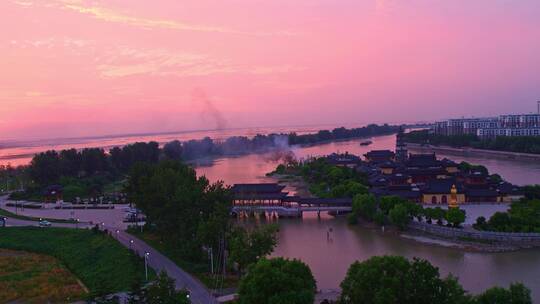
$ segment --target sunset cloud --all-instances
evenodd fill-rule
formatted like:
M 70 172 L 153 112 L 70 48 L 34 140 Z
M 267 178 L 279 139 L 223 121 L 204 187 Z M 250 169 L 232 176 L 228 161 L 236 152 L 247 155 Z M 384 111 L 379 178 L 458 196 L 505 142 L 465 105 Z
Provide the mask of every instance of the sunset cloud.
M 234 30 L 226 27 L 205 25 L 177 21 L 175 20 L 148 18 L 130 15 L 107 7 L 95 5 L 90 5 L 86 2 L 81 0 L 54 0 L 50 3 L 43 4 L 28 0 L 12 0 L 13 3 L 25 7 L 30 7 L 36 5 L 41 5 L 47 7 L 55 7 L 66 10 L 70 10 L 82 14 L 90 16 L 98 20 L 114 23 L 123 24 L 143 29 L 162 29 L 182 31 L 233 34 L 245 35 L 266 36 L 278 35 L 287 36 L 299 35 L 291 31 L 285 30 L 270 32 L 254 32 Z
M 191 92 L 197 87 L 205 91 L 225 117 L 230 117 L 230 127 L 291 124 L 397 122 L 438 119 L 468 115 L 490 115 L 533 111 L 539 96 L 540 71 L 540 7 L 537 0 L 507 1 L 438 1 L 350 0 L 340 1 L 318 0 L 231 0 L 0 0 L 2 36 L 0 40 L 0 120 L 5 122 L 0 129 L 0 138 L 6 134 L 13 137 L 48 136 L 62 137 L 67 130 L 73 134 L 115 133 L 134 130 L 158 131 L 167 129 L 166 122 L 175 129 L 208 127 L 191 103 Z M 86 121 L 86 127 L 81 127 L 79 121 Z

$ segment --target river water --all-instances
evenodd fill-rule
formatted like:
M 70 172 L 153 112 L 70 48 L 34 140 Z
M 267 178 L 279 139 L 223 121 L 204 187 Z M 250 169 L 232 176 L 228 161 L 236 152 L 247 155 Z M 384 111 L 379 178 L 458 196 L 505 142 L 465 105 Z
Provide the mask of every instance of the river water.
M 540 303 L 540 249 L 503 253 L 474 253 L 446 247 L 426 244 L 380 231 L 356 226 L 348 226 L 344 218 L 334 218 L 324 214 L 320 220 L 314 214 L 305 213 L 303 219 L 279 219 L 280 230 L 279 243 L 273 255 L 300 259 L 308 264 L 312 270 L 317 281 L 319 289 L 338 289 L 350 264 L 357 260 L 364 260 L 375 255 L 401 255 L 409 258 L 418 257 L 426 259 L 439 268 L 442 274 L 446 275 L 450 273 L 458 277 L 465 288 L 473 293 L 477 293 L 495 285 L 507 287 L 512 282 L 522 282 L 532 289 L 535 302 Z M 223 180 L 227 183 L 272 182 L 265 174 L 273 170 L 279 162 L 274 155 L 270 153 L 261 155 L 249 155 L 233 158 L 217 159 L 197 168 L 198 172 L 205 175 L 212 181 Z M 540 183 L 540 163 L 500 159 L 481 159 L 473 157 L 442 155 L 458 161 L 466 161 L 476 164 L 484 164 L 492 173 L 499 173 L 508 181 L 519 184 Z M 309 147 L 291 148 L 298 158 L 346 151 L 361 155 L 373 149 L 393 149 L 395 142 L 395 136 L 381 136 L 372 139 L 373 144 L 367 147 L 359 145 L 360 140 L 331 143 Z M 468 223 L 474 222 L 475 218 L 480 215 L 488 216 L 497 210 L 503 210 L 506 206 L 467 206 Z M 331 240 L 327 240 L 327 232 L 332 227 Z
M 535 302 L 540 303 L 540 250 L 527 250 L 505 253 L 473 253 L 440 246 L 429 245 L 377 230 L 348 226 L 344 218 L 334 218 L 324 214 L 319 220 L 314 214 L 306 213 L 302 219 L 279 219 L 280 230 L 279 243 L 273 255 L 301 259 L 309 265 L 314 274 L 320 289 L 331 289 L 338 288 L 350 264 L 357 260 L 364 260 L 375 255 L 402 255 L 410 258 L 415 257 L 425 258 L 438 267 L 444 275 L 451 273 L 459 277 L 461 283 L 468 290 L 475 293 L 495 285 L 507 286 L 512 282 L 520 281 L 532 289 Z M 210 133 L 206 132 L 100 138 L 76 139 L 68 142 L 61 141 L 18 143 L 8 143 L 0 152 L 0 163 L 26 164 L 33 153 L 52 148 L 85 147 L 89 146 L 110 147 L 136 141 L 154 140 L 164 142 L 174 139 L 189 139 L 210 136 L 217 138 L 224 138 L 233 135 L 253 135 L 257 133 L 280 132 L 288 132 L 284 129 L 245 129 Z M 273 153 L 208 160 L 197 165 L 197 173 L 206 175 L 211 181 L 223 180 L 226 184 L 257 182 L 273 182 L 265 174 L 273 170 L 279 162 L 279 155 Z M 458 156 L 444 155 L 439 153 L 438 156 L 484 165 L 493 173 L 499 173 L 508 181 L 518 184 L 540 184 L 540 162 Z M 348 152 L 360 155 L 375 149 L 393 149 L 395 145 L 395 136 L 372 137 L 373 144 L 369 146 L 359 146 L 360 140 L 336 142 L 308 147 L 292 147 L 291 149 L 298 158 L 321 155 L 337 152 Z M 488 215 L 505 207 L 481 206 L 470 206 L 467 211 L 469 224 L 480 214 Z M 322 127 L 296 128 L 298 133 L 311 132 Z M 331 239 L 327 240 L 327 231 L 332 228 Z

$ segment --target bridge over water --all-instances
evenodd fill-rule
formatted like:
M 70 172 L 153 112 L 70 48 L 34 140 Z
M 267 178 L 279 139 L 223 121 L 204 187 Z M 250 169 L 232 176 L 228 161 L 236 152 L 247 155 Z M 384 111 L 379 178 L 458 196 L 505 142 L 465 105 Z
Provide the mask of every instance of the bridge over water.
M 233 196 L 234 194 L 232 213 L 237 214 L 244 212 L 269 213 L 275 213 L 282 217 L 301 217 L 303 212 L 311 211 L 320 212 L 344 213 L 352 211 L 352 199 L 348 198 L 312 198 L 295 196 L 291 196 L 286 192 L 283 191 L 285 187 L 274 183 L 268 183 L 264 184 L 237 184 L 232 187 Z

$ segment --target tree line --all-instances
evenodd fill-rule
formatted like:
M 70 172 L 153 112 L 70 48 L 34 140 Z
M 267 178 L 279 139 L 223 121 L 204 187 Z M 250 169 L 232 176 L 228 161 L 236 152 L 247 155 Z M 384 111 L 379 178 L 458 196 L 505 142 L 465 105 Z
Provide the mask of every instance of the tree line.
M 363 262 L 357 261 L 350 266 L 344 279 L 341 283 L 341 295 L 336 302 L 325 300 L 321 303 L 352 304 L 392 304 L 396 303 L 405 304 L 429 304 L 433 303 L 450 304 L 492 304 L 496 303 L 515 304 L 532 304 L 531 291 L 521 283 L 513 283 L 507 288 L 493 287 L 477 295 L 470 294 L 462 287 L 457 278 L 450 274 L 444 278 L 440 274 L 439 269 L 426 260 L 416 258 L 409 260 L 400 256 L 374 256 Z M 243 304 L 273 304 L 277 303 L 300 304 L 310 304 L 314 303 L 316 291 L 316 283 L 309 267 L 299 260 L 289 260 L 281 258 L 263 259 L 250 267 L 248 273 L 240 283 L 238 303 Z
M 406 133 L 404 138 L 408 142 L 421 144 L 446 145 L 453 147 L 470 147 L 479 149 L 483 149 L 523 153 L 540 154 L 540 137 L 536 136 L 499 136 L 492 138 L 480 138 L 476 135 L 472 134 L 454 135 L 448 135 L 432 134 L 427 130 L 419 130 Z
M 360 216 L 365 220 L 374 222 L 380 225 L 393 224 L 402 230 L 406 229 L 407 225 L 414 219 L 420 222 L 424 220 L 430 224 L 434 221 L 439 225 L 443 225 L 445 220 L 448 226 L 455 227 L 459 227 L 465 222 L 466 216 L 466 212 L 458 208 L 451 208 L 447 210 L 440 207 L 430 208 L 425 208 L 421 205 L 397 196 L 383 196 L 378 198 L 371 194 L 359 194 L 354 197 L 352 207 L 353 212 L 349 215 L 348 220 L 350 224 L 356 224 Z
M 482 216 L 477 218 L 474 228 L 479 230 L 503 232 L 539 233 L 540 233 L 540 199 L 530 199 L 524 198 L 517 202 L 513 202 L 507 212 L 497 212 L 488 219 Z

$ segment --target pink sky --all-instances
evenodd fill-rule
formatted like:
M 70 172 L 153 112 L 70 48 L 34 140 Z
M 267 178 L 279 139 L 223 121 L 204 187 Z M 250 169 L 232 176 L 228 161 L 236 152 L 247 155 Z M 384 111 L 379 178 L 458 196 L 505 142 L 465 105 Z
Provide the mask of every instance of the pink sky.
M 454 116 L 488 115 L 534 111 L 540 96 L 540 1 L 533 0 L 187 0 L 1 0 L 0 5 L 0 138 L 69 137 L 73 136 L 254 126 L 417 121 L 438 119 Z

